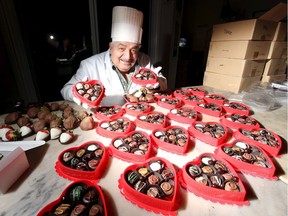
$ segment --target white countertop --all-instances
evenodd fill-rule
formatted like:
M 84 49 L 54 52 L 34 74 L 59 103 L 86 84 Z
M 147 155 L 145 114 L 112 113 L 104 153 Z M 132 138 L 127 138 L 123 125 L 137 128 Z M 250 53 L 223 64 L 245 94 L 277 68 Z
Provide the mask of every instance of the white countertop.
M 278 109 L 267 112 L 256 112 L 251 116 L 259 121 L 266 128 L 281 136 L 284 140 L 281 152 L 285 153 L 280 157 L 271 157 L 276 167 L 276 174 L 281 180 L 275 181 L 240 173 L 239 175 L 245 185 L 247 192 L 246 198 L 251 204 L 247 206 L 241 206 L 215 203 L 204 199 L 193 194 L 182 188 L 181 189 L 181 199 L 178 211 L 179 216 L 188 216 L 217 215 L 226 216 L 261 215 L 273 215 L 282 216 L 287 215 L 287 172 L 287 106 L 284 105 Z M 83 131 L 78 128 L 73 131 L 77 136 L 77 140 L 70 144 L 63 145 L 56 141 L 49 140 L 46 145 L 26 151 L 30 167 L 5 194 L 0 195 L 0 216 L 30 216 L 35 215 L 45 206 L 59 197 L 64 189 L 73 182 L 59 176 L 55 171 L 54 167 L 58 156 L 63 150 L 74 146 L 78 146 L 88 141 L 95 140 L 102 142 L 105 146 L 109 146 L 111 139 L 105 138 L 97 134 L 95 129 L 88 131 Z M 118 187 L 118 180 L 125 168 L 132 164 L 110 156 L 107 166 L 107 170 L 98 183 L 104 192 L 105 198 L 111 208 L 109 211 L 110 215 L 135 215 L 139 216 L 156 215 L 143 209 L 142 209 L 128 201 L 122 196 Z M 214 153 L 215 147 L 196 140 L 189 149 L 187 155 L 178 155 L 158 149 L 157 156 L 165 158 L 181 169 L 188 162 L 192 160 L 202 153 L 207 152 Z M 219 118 L 210 116 L 203 114 L 203 121 L 219 121 Z M 159 107 L 153 103 L 155 109 L 166 114 L 169 110 Z M 172 125 L 190 126 L 172 121 Z M 0 125 L 4 124 L 4 114 L 0 119 Z M 76 110 L 81 108 L 73 103 L 70 103 Z M 28 140 L 34 140 L 34 135 L 25 139 Z M 135 119 L 125 113 L 125 116 L 131 119 Z

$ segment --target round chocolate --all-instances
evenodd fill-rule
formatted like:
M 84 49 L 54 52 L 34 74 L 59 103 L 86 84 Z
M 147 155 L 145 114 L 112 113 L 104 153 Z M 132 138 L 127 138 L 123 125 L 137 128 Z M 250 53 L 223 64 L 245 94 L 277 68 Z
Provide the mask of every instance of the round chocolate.
M 89 216 L 98 216 L 103 215 L 103 211 L 104 211 L 102 206 L 98 204 L 96 204 L 92 206 L 89 211 Z
M 83 214 L 86 208 L 86 206 L 82 204 L 79 204 L 75 206 L 70 215 L 70 216 L 74 216 L 81 215 Z
M 160 185 L 161 188 L 165 195 L 169 196 L 173 194 L 174 190 L 174 187 L 171 183 L 167 182 L 162 182 Z
M 87 189 L 84 195 L 82 200 L 83 200 L 84 203 L 89 204 L 93 202 L 99 201 L 98 200 L 99 196 L 98 191 L 93 187 L 91 187 Z
M 151 187 L 147 190 L 147 195 L 152 197 L 156 197 L 159 196 L 159 191 L 158 187 L 153 187 L 155 186 Z
M 159 183 L 159 177 L 157 175 L 151 174 L 148 178 L 148 180 L 149 184 L 154 185 Z
M 93 170 L 95 170 L 99 163 L 99 160 L 95 159 L 93 159 L 89 161 L 88 162 L 89 169 L 90 168 Z

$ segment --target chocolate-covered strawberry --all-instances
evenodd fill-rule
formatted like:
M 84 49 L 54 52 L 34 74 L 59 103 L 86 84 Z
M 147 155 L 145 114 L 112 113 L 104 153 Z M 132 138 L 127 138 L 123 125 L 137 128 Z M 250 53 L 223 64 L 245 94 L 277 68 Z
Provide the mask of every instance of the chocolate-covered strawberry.
M 47 109 L 41 109 L 37 116 L 38 116 L 39 119 L 45 119 L 46 115 L 50 114 L 50 111 Z
M 0 128 L 0 136 L 1 140 L 2 138 L 6 133 L 8 131 L 12 129 L 13 129 L 13 127 L 8 125 L 2 125 Z
M 31 106 L 33 107 L 29 107 L 27 111 L 27 113 L 28 117 L 33 119 L 38 117 L 38 113 L 40 112 L 40 108 L 36 106 Z
M 54 102 L 50 104 L 50 109 L 51 111 L 55 111 L 59 110 L 59 106 L 60 107 L 59 103 L 55 102 Z
M 64 103 L 59 104 L 59 110 L 64 111 L 65 108 L 69 106 L 68 104 L 63 102 Z
M 36 133 L 41 130 L 45 128 L 47 124 L 45 120 L 43 119 L 42 119 L 35 121 L 33 124 L 33 129 L 35 133 Z
M 77 128 L 79 124 L 79 120 L 73 115 L 72 115 L 67 118 L 63 120 L 63 127 L 67 130 L 72 130 L 76 128 L 76 126 Z
M 2 141 L 16 141 L 20 139 L 21 138 L 20 134 L 18 130 L 11 129 L 7 131 L 6 132 L 2 137 Z
M 27 125 L 31 123 L 30 118 L 26 117 L 27 116 L 22 116 L 17 120 L 17 124 L 19 127 L 20 128 L 25 125 Z
M 49 124 L 50 128 L 58 127 L 62 127 L 62 119 L 58 117 L 55 119 L 51 120 Z
M 33 134 L 34 133 L 32 127 L 28 125 L 22 125 L 24 126 L 20 127 L 19 132 L 22 138 L 27 137 Z
M 89 114 L 88 112 L 84 110 L 81 110 L 76 113 L 76 117 L 81 121 L 82 120 L 86 117 L 90 115 Z
M 65 117 L 65 119 L 72 115 L 74 115 L 74 111 L 73 107 L 69 106 L 68 106 L 63 110 L 63 114 L 62 115 L 64 119 Z
M 42 140 L 46 141 L 48 140 L 50 136 L 50 132 L 46 129 L 41 129 L 43 130 L 39 130 L 36 135 L 35 140 L 37 141 Z
M 59 142 L 62 144 L 66 144 L 70 143 L 73 139 L 74 135 L 72 131 L 66 131 L 62 133 L 59 138 Z
M 80 129 L 85 131 L 93 129 L 95 126 L 95 122 L 92 116 L 86 116 L 80 123 Z
M 53 140 L 58 139 L 62 133 L 62 129 L 58 127 L 54 127 L 50 129 L 50 139 Z
M 47 123 L 50 123 L 52 120 L 57 119 L 57 115 L 54 113 L 48 113 L 44 118 Z
M 10 113 L 7 115 L 6 116 L 4 121 L 6 125 L 7 123 L 8 125 L 16 123 L 19 118 L 20 118 L 21 114 L 19 112 L 15 111 L 15 112 Z

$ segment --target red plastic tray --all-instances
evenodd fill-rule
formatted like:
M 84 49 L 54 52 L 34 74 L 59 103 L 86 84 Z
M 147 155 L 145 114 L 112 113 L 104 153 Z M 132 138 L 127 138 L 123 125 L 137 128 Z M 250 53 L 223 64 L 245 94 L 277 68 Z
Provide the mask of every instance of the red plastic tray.
M 188 87 L 186 90 L 194 95 L 201 96 L 199 97 L 203 97 L 205 96 L 207 92 L 204 88 L 198 87 Z
M 127 134 L 131 131 L 134 130 L 135 126 L 134 123 L 127 118 L 125 117 L 121 117 L 117 118 L 114 118 L 110 120 L 105 120 L 100 122 L 96 128 L 96 132 L 100 135 L 105 137 L 113 139 L 115 137 Z
M 184 99 L 182 99 L 185 105 L 188 105 L 195 106 L 199 103 L 203 103 L 205 102 L 203 98 L 201 96 L 190 94 L 192 95 L 189 95 L 182 98 Z
M 152 106 L 148 103 L 143 102 L 139 102 L 137 103 L 126 103 L 125 105 L 125 109 L 126 113 L 132 116 L 137 116 L 138 114 L 150 112 L 152 110 Z
M 228 162 L 227 162 L 222 158 L 214 154 L 208 153 L 203 153 L 193 160 L 185 164 L 182 169 L 178 170 L 178 177 L 181 184 L 184 188 L 198 196 L 202 197 L 213 202 L 218 202 L 222 204 L 248 205 L 250 203 L 245 198 L 246 194 L 246 190 L 240 178 L 237 173 Z M 231 188 L 227 185 L 226 191 L 224 185 L 231 183 L 233 187 Z
M 227 127 L 222 124 L 218 122 L 208 122 L 196 121 L 192 123 L 192 124 L 188 129 L 188 131 L 191 135 L 197 139 L 206 143 L 213 146 L 217 146 L 221 144 L 227 140 L 229 136 L 229 131 Z M 195 126 L 199 125 L 197 124 L 207 127 L 213 126 L 214 129 L 214 125 L 222 127 L 224 130 L 225 131 L 223 135 L 220 133 L 219 137 L 214 137 L 208 132 L 202 132 L 196 129 Z
M 136 163 L 131 165 L 127 167 L 121 175 L 118 182 L 119 182 L 118 186 L 122 195 L 127 199 L 141 208 L 143 208 L 148 211 L 151 211 L 157 214 L 170 215 L 177 215 L 179 205 L 180 195 L 178 178 L 176 176 L 176 171 L 173 164 L 172 164 L 167 160 L 163 158 L 157 157 L 153 157 L 148 160 L 142 163 Z M 153 197 L 146 194 L 146 190 L 148 193 L 150 190 L 155 191 L 154 195 L 158 194 L 159 196 L 161 193 L 161 197 Z M 165 194 L 161 188 L 165 188 L 167 185 L 163 187 L 167 182 L 171 186 L 167 187 L 170 188 Z M 157 176 L 154 179 L 153 183 L 149 180 L 151 175 Z M 142 178 L 148 180 L 143 183 L 135 183 L 142 180 L 139 179 Z M 142 172 L 143 169 L 149 172 Z M 165 182 L 162 186 L 160 185 Z M 169 192 L 169 195 L 166 193 Z M 133 188 L 137 188 L 137 190 Z
M 90 181 L 84 180 L 80 180 L 82 181 L 77 181 L 72 183 L 65 188 L 57 200 L 55 200 L 48 204 L 40 210 L 37 214 L 37 216 L 50 215 L 55 215 L 57 214 L 53 214 L 58 207 L 62 204 L 69 204 L 70 206 L 67 210 L 67 214 L 64 215 L 67 215 L 71 213 L 76 205 L 84 205 L 86 210 L 90 210 L 92 205 L 100 205 L 100 209 L 103 211 L 101 215 L 106 216 L 108 216 L 107 206 L 104 194 L 100 186 Z M 75 200 L 79 198 L 77 197 L 75 195 L 75 198 L 71 197 L 71 192 L 72 194 L 74 190 L 80 193 L 81 196 L 85 196 L 85 193 L 89 193 L 91 188 L 92 191 L 96 191 L 97 194 L 95 196 L 91 201 L 85 199 L 85 203 L 81 197 L 79 200 Z
M 161 112 L 155 111 L 151 111 L 151 112 L 139 114 L 134 121 L 136 125 L 145 129 L 152 130 L 159 128 L 162 128 L 166 127 L 167 123 L 167 118 L 165 114 Z M 164 118 L 162 119 L 161 117 L 161 121 L 157 121 L 157 116 L 161 116 Z M 155 123 L 154 121 L 155 119 Z
M 172 92 L 172 93 L 175 98 L 184 99 L 182 98 L 191 94 L 187 91 L 183 89 L 176 89 L 176 90 Z
M 223 95 L 219 94 L 207 94 L 204 96 L 204 100 L 209 103 L 214 103 L 219 105 L 223 105 L 226 100 L 226 99 Z
M 221 117 L 223 113 L 223 111 L 222 106 L 214 103 L 207 103 L 203 102 L 205 103 L 196 103 L 198 104 L 194 106 L 194 109 L 199 112 L 203 114 L 204 114 L 216 117 Z M 212 107 L 216 109 L 214 110 L 209 108 L 208 109 L 209 105 L 212 109 Z
M 167 115 L 168 118 L 175 121 L 182 123 L 188 124 L 192 124 L 194 122 L 198 119 L 199 113 L 190 107 L 183 107 L 183 106 L 179 108 L 170 109 L 169 113 Z
M 263 149 L 258 146 L 253 144 L 250 140 L 237 139 L 230 143 L 225 143 L 219 146 L 215 151 L 215 153 L 223 158 L 229 162 L 235 170 L 255 176 L 260 177 L 266 178 L 277 181 L 278 177 L 274 175 L 276 169 L 273 163 L 270 158 Z
M 175 97 L 171 98 L 161 98 L 157 100 L 157 105 L 164 108 L 168 109 L 177 108 L 181 107 L 183 104 L 181 99 L 177 98 L 173 98 Z
M 282 147 L 282 141 L 280 137 L 275 133 L 271 131 L 264 128 L 254 129 L 250 130 L 246 130 L 241 128 L 236 131 L 234 131 L 233 136 L 237 139 L 247 139 L 251 141 L 254 144 L 260 147 L 270 156 L 279 156 L 279 153 Z M 267 143 L 271 142 L 270 143 L 270 144 Z M 246 135 L 243 134 L 248 134 Z
M 105 170 L 109 157 L 108 153 L 105 147 L 101 142 L 95 141 L 89 141 L 79 146 L 66 149 L 58 156 L 58 160 L 55 166 L 56 172 L 61 176 L 70 180 L 76 181 L 79 180 L 86 179 L 90 180 L 99 181 Z M 98 163 L 95 169 L 86 169 L 90 160 L 95 159 L 99 162 Z M 72 153 L 71 159 L 66 162 L 63 159 L 63 155 L 66 153 Z M 81 170 L 75 167 L 78 165 L 87 170 Z M 95 149 L 94 143 L 97 147 L 99 148 Z M 95 155 L 95 151 L 97 154 L 98 156 Z M 72 163 L 73 161 L 73 165 L 71 165 Z
M 77 82 L 77 83 L 73 85 L 72 90 L 73 95 L 77 98 L 81 100 L 82 103 L 86 103 L 87 104 L 91 107 L 95 107 L 99 105 L 100 104 L 102 100 L 105 95 L 105 89 L 103 85 L 100 81 L 96 80 L 88 80 L 90 81 L 82 82 L 84 81 Z M 98 95 L 96 100 L 93 100 L 86 98 L 80 94 L 79 93 L 77 89 L 79 85 L 85 85 L 90 86 L 90 90 L 92 88 L 93 90 L 93 86 L 97 84 L 101 87 L 101 91 L 99 97 Z M 92 95 L 93 95 L 93 93 L 89 94 Z M 86 90 L 83 91 L 86 92 Z
M 225 102 L 222 106 L 223 110 L 227 113 L 235 113 L 243 115 L 249 115 L 250 113 L 250 108 L 246 105 L 242 103 L 238 102 L 234 102 L 230 101 L 232 102 Z
M 226 126 L 232 129 L 238 130 L 240 128 L 246 129 L 248 130 L 260 128 L 260 125 L 258 121 L 252 117 L 247 115 L 235 114 L 225 114 L 222 118 L 221 116 L 220 122 Z M 234 115 L 239 115 L 241 118 L 248 119 L 248 120 L 253 123 L 243 123 L 232 121 L 231 117 L 236 116 Z
M 135 84 L 141 85 L 154 84 L 158 82 L 158 78 L 156 74 L 151 69 L 147 68 L 142 68 L 132 76 L 132 82 L 137 83 Z M 144 76 L 147 75 L 150 74 L 149 76 L 151 78 L 148 78 L 148 76 Z
M 112 156 L 125 161 L 132 162 L 142 162 L 150 158 L 153 150 L 152 145 L 150 138 L 148 134 L 142 131 L 132 131 L 126 135 L 117 137 L 112 140 L 109 146 L 110 153 Z M 124 150 L 119 150 L 119 149 L 123 149 Z M 141 137 L 139 135 L 140 133 Z
M 188 148 L 190 141 L 190 136 L 188 132 L 185 128 L 178 126 L 168 126 L 167 128 L 161 129 L 157 129 L 153 130 L 150 136 L 152 141 L 154 145 L 166 151 L 182 155 L 186 153 L 187 153 Z
M 159 91 L 161 92 L 157 92 L 153 93 L 154 98 L 158 99 L 157 100 L 164 97 L 169 98 L 173 98 L 173 96 L 171 92 L 167 92 L 163 91 L 165 92 Z
M 124 109 L 120 106 L 117 105 L 113 106 L 103 106 L 97 107 L 94 113 L 95 117 L 101 121 L 104 120 L 111 120 L 111 119 L 120 117 L 124 115 Z

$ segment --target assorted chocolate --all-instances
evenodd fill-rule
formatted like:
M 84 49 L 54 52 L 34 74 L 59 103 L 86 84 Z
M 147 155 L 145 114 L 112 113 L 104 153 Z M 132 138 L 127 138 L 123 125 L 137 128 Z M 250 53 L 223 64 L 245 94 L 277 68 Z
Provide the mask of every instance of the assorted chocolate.
M 83 171 L 95 171 L 100 162 L 101 159 L 104 152 L 104 150 L 99 144 L 95 142 L 96 143 L 91 143 L 84 147 L 76 150 L 71 150 L 71 149 L 64 152 L 62 156 L 61 161 L 64 165 L 70 168 Z
M 247 110 L 247 107 L 239 103 L 234 102 L 230 102 L 228 103 L 224 103 L 224 105 L 223 106 L 238 110 Z
M 164 142 L 179 146 L 183 147 L 188 141 L 189 137 L 188 137 L 186 132 L 182 129 L 178 127 L 173 127 L 167 130 L 155 130 L 154 132 L 154 136 L 161 141 Z
M 214 103 L 198 103 L 197 106 L 199 106 L 201 108 L 213 111 L 220 112 L 222 110 L 221 106 Z
M 159 101 L 166 104 L 173 105 L 178 105 L 181 101 L 179 99 L 175 98 L 168 98 L 164 97 L 159 100 Z
M 62 198 L 60 203 L 55 204 L 52 209 L 48 211 L 43 214 L 44 216 L 57 215 L 66 215 L 75 216 L 79 215 L 100 216 L 105 216 L 105 208 L 99 192 L 96 187 L 87 185 L 81 182 L 78 182 L 71 185 L 66 191 Z
M 200 103 L 204 102 L 203 98 L 199 97 L 195 95 L 187 95 L 189 96 L 184 96 L 183 99 L 185 101 L 200 102 L 202 102 Z
M 271 132 L 265 129 L 255 130 L 251 130 L 239 129 L 240 133 L 249 138 L 263 144 L 273 147 L 278 148 L 280 145 L 279 141 L 274 136 Z
M 113 140 L 113 146 L 120 151 L 123 152 L 131 153 L 139 155 L 145 155 L 149 148 L 150 142 L 150 141 L 143 133 L 135 131 L 134 133 L 128 136 L 121 138 L 117 138 Z
M 80 82 L 76 84 L 76 90 L 78 94 L 91 101 L 96 101 L 100 96 L 102 91 L 102 87 L 101 85 L 97 83 L 92 85 L 93 84 L 86 83 L 82 83 Z
M 128 119 L 122 118 L 117 118 L 117 119 L 109 121 L 103 122 L 100 125 L 101 128 L 107 130 L 107 131 L 120 132 L 125 132 L 129 129 L 130 125 L 130 121 Z
M 243 141 L 235 141 L 233 146 L 223 146 L 222 149 L 224 153 L 237 160 L 245 162 L 251 164 L 261 167 L 269 168 L 272 167 L 269 163 L 266 157 L 266 156 L 261 149 L 255 146 L 250 145 L 247 143 Z
M 214 94 L 209 94 L 204 96 L 206 97 L 204 98 L 208 98 L 214 100 L 223 100 L 224 102 L 225 98 L 225 97 L 220 95 Z
M 102 115 L 104 115 L 108 117 L 110 117 L 117 114 L 122 111 L 122 108 L 121 107 L 107 106 L 105 107 L 99 107 L 97 110 L 98 113 Z
M 217 139 L 224 136 L 226 132 L 223 126 L 219 124 L 211 123 L 206 124 L 196 123 L 194 126 L 196 130 L 197 130 L 206 135 L 208 135 L 212 137 Z
M 161 124 L 161 126 L 164 122 L 165 124 L 165 115 L 162 113 L 150 113 L 146 115 L 140 115 L 138 116 L 139 120 L 149 123 L 154 124 Z
M 200 159 L 200 163 L 198 164 L 190 164 L 186 166 L 186 171 L 189 175 L 192 178 L 197 182 L 203 185 L 228 191 L 236 192 L 240 192 L 242 190 L 241 189 L 238 183 L 239 180 L 238 177 L 233 175 L 233 174 L 223 162 L 214 158 L 210 156 L 202 156 Z
M 176 109 L 171 109 L 170 112 L 171 113 L 177 116 L 179 116 L 191 119 L 196 119 L 197 117 L 197 112 L 191 108 L 186 107 L 182 107 L 178 109 L 174 108 Z
M 174 183 L 174 175 L 172 171 L 167 167 L 165 165 L 161 160 L 153 160 L 146 166 L 139 166 L 136 170 L 132 170 L 128 171 L 125 175 L 125 179 L 128 184 L 137 191 L 147 195 L 150 197 L 157 198 L 165 200 L 171 199 L 174 193 L 175 186 Z
M 126 108 L 130 109 L 130 110 L 138 112 L 142 112 L 148 110 L 150 106 L 151 105 L 149 105 L 145 103 L 132 103 L 134 104 L 130 103 L 132 104 L 127 104 Z
M 136 79 L 141 80 L 155 80 L 156 78 L 154 74 L 154 73 L 147 69 L 148 70 L 140 70 L 139 73 L 138 72 L 135 76 Z
M 234 113 L 234 114 L 229 115 L 231 116 L 226 116 L 226 119 L 233 122 L 247 125 L 255 126 L 259 123 L 256 120 L 251 117 L 247 116 L 248 115 L 243 115 Z

